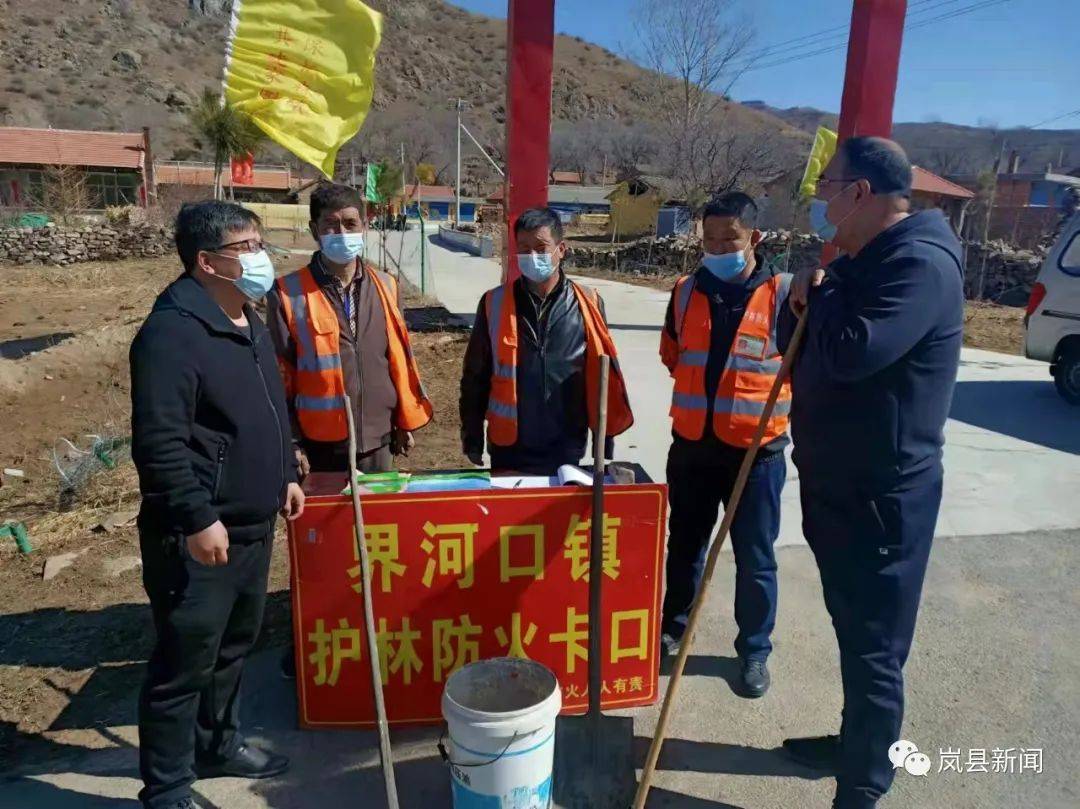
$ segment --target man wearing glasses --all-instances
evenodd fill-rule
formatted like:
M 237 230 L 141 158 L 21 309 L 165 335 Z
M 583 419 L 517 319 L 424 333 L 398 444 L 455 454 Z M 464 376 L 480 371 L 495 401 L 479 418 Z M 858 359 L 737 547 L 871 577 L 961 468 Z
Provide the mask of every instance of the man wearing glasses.
M 159 296 L 131 346 L 133 458 L 139 474 L 142 505 L 138 520 L 144 577 L 157 635 L 139 705 L 140 770 L 144 786 L 138 797 L 149 809 L 194 809 L 190 787 L 195 778 L 232 777 L 263 778 L 285 772 L 287 759 L 245 742 L 238 729 L 241 670 L 261 628 L 276 513 L 293 520 L 303 512 L 304 497 L 298 485 L 286 404 L 269 334 L 250 304 L 267 292 L 275 275 L 260 238 L 258 217 L 241 207 L 221 201 L 184 206 L 176 220 L 175 241 L 185 272 Z
M 786 740 L 783 747 L 793 758 L 837 775 L 835 809 L 873 808 L 890 787 L 895 773 L 887 752 L 901 736 L 904 700 L 902 671 L 911 645 L 923 582 L 942 495 L 944 427 L 958 370 L 964 316 L 961 246 L 940 209 L 908 213 L 913 170 L 900 146 L 883 138 L 857 137 L 844 141 L 820 178 L 810 217 L 816 231 L 844 253 L 827 269 L 801 273 L 792 283 L 791 306 L 781 317 L 778 340 L 786 352 L 798 314 L 806 309 L 805 341 L 793 368 L 791 421 L 795 463 L 799 469 L 804 532 L 819 567 L 825 603 L 833 622 L 839 646 L 844 703 L 839 735 Z

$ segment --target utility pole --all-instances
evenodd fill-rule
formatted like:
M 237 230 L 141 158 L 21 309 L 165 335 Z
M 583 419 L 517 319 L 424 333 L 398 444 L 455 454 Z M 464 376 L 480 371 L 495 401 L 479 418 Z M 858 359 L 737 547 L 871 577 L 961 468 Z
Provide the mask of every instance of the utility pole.
M 455 201 L 456 205 L 455 214 L 455 228 L 460 227 L 461 217 L 461 131 L 462 125 L 461 118 L 461 114 L 464 107 L 464 101 L 458 97 L 456 103 L 457 121 L 455 133 L 456 135 L 456 194 Z
M 994 163 L 993 168 L 994 179 L 987 202 L 982 239 L 982 255 L 976 296 L 976 300 L 984 300 L 989 236 L 991 219 L 996 199 L 997 188 L 999 183 L 999 173 L 1007 145 L 1007 140 L 1003 139 L 1002 144 Z

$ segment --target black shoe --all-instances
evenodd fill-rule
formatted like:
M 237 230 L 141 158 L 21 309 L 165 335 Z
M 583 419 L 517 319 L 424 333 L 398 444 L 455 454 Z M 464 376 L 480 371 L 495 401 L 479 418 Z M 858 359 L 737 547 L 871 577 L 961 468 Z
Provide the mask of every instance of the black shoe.
M 738 680 L 736 691 L 742 697 L 752 699 L 759 698 L 765 695 L 771 685 L 771 678 L 764 659 L 751 659 L 742 660 L 741 671 Z
M 664 655 L 671 657 L 675 657 L 679 655 L 681 648 L 683 638 L 672 633 L 668 632 L 663 632 L 661 639 L 661 643 Z
M 283 679 L 292 680 L 296 680 L 296 669 L 295 650 L 291 645 L 282 656 L 280 667 L 280 673 Z
M 198 809 L 198 806 L 194 802 L 192 798 L 188 797 L 180 800 L 168 806 L 167 809 Z
M 222 777 L 231 777 L 257 779 L 267 778 L 282 774 L 288 769 L 289 761 L 286 756 L 269 752 L 248 743 L 242 743 L 233 756 L 227 760 L 219 763 L 206 764 L 196 762 L 194 769 L 198 779 L 206 779 Z
M 826 736 L 784 739 L 782 748 L 789 758 L 807 767 L 835 774 L 839 770 L 840 752 L 840 740 L 838 735 L 828 735 Z

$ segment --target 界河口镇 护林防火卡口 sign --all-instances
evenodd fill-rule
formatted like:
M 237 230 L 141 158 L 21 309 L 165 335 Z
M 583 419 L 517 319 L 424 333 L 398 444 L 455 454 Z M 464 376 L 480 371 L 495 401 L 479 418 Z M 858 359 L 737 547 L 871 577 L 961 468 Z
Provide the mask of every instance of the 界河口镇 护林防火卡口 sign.
M 445 681 L 454 670 L 474 660 L 503 656 L 529 657 L 553 669 L 560 682 L 565 712 L 582 712 L 588 699 L 588 577 L 592 495 L 588 489 L 566 488 L 364 496 L 364 532 L 371 562 L 377 648 L 389 720 L 417 724 L 441 721 L 440 700 Z M 307 727 L 365 725 L 375 722 L 361 592 L 361 577 L 349 498 L 337 495 L 310 498 L 304 516 L 290 526 L 294 633 L 297 646 L 297 684 L 301 724 Z M 607 487 L 603 525 L 603 630 L 602 703 L 607 709 L 649 704 L 657 700 L 658 643 L 666 503 L 665 486 L 648 484 Z

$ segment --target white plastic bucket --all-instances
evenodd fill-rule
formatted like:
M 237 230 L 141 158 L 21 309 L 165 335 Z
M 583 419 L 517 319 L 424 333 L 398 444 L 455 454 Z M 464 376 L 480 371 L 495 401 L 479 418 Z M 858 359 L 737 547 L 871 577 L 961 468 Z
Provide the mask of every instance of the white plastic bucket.
M 497 658 L 473 663 L 458 670 L 447 680 L 442 699 L 442 712 L 448 724 L 449 752 L 454 809 L 548 809 L 551 799 L 555 725 L 561 706 L 561 691 L 554 673 L 537 662 L 514 658 Z

